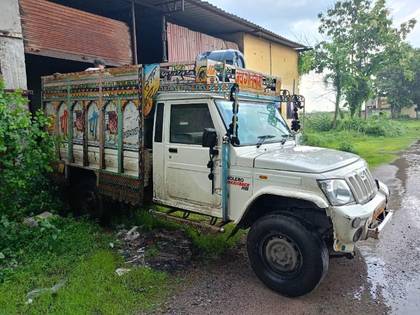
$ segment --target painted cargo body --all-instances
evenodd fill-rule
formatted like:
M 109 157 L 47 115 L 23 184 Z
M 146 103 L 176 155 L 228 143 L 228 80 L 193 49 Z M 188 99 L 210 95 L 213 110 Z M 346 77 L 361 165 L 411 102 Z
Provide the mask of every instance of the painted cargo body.
M 58 135 L 60 140 L 57 152 L 60 160 L 68 165 L 92 170 L 97 173 L 99 191 L 116 199 L 137 203 L 142 201 L 142 185 L 147 186 L 149 182 L 150 160 L 148 152 L 144 150 L 143 141 L 143 113 L 147 114 L 151 107 L 151 100 L 146 96 L 154 87 L 154 77 L 159 81 L 159 74 L 158 67 L 152 65 L 147 67 L 133 66 L 92 72 L 88 71 L 63 75 L 48 76 L 42 79 L 43 89 L 43 98 L 45 110 L 53 123 L 51 131 Z

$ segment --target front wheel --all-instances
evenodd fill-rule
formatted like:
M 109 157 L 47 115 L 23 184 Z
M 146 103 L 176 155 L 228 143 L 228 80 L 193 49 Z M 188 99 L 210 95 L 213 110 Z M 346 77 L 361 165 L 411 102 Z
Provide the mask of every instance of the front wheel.
M 262 217 L 252 226 L 248 234 L 247 241 L 247 249 L 252 268 L 260 280 L 270 288 L 286 296 L 296 297 L 306 294 L 316 288 L 326 274 L 328 269 L 329 258 L 327 248 L 325 244 L 317 234 L 311 231 L 296 219 L 285 215 L 274 214 Z

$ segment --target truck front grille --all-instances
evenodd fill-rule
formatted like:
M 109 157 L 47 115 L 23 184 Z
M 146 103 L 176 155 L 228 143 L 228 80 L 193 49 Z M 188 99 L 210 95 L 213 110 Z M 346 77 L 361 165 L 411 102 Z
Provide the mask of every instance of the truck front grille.
M 359 203 L 364 203 L 372 199 L 376 192 L 376 185 L 374 180 L 370 172 L 366 167 L 362 169 L 357 171 L 353 173 L 348 176 L 348 181 L 351 189 L 356 199 Z

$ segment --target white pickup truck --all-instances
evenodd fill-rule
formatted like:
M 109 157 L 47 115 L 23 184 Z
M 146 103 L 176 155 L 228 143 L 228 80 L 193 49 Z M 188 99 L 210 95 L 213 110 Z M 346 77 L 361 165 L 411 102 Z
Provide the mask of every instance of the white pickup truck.
M 220 229 L 227 223 L 235 224 L 235 229 L 248 229 L 247 248 L 252 267 L 258 277 L 269 287 L 287 296 L 300 296 L 313 290 L 321 281 L 328 270 L 329 250 L 352 255 L 357 241 L 372 237 L 376 237 L 393 214 L 387 208 L 389 192 L 385 185 L 372 177 L 364 160 L 354 154 L 321 148 L 300 145 L 279 112 L 279 107 L 289 105 L 300 98 L 279 90 L 280 81 L 275 78 L 211 61 L 193 67 L 174 65 L 145 65 L 42 77 L 45 112 L 52 118 L 53 124 L 50 130 L 60 136 L 57 170 L 71 185 L 75 206 L 93 211 L 102 208 L 104 196 L 134 204 L 142 204 L 148 200 L 185 213 L 184 220 L 190 212 L 210 216 L 210 224 Z

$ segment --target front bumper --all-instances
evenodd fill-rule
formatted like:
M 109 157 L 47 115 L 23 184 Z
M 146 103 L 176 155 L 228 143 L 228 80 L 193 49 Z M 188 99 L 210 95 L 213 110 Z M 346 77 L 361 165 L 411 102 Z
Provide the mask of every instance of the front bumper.
M 389 191 L 386 185 L 380 182 L 378 182 L 379 189 L 373 199 L 365 204 L 358 204 L 336 207 L 331 207 L 331 217 L 334 228 L 334 250 L 338 252 L 353 253 L 354 251 L 354 246 L 357 241 L 366 239 L 370 237 L 378 239 L 380 233 L 390 220 L 393 213 L 387 209 L 389 197 Z

